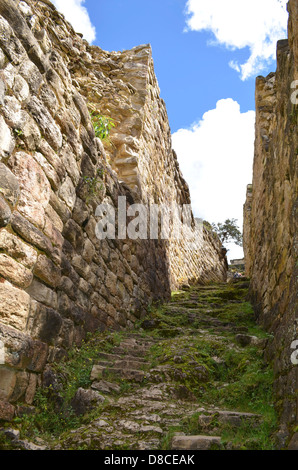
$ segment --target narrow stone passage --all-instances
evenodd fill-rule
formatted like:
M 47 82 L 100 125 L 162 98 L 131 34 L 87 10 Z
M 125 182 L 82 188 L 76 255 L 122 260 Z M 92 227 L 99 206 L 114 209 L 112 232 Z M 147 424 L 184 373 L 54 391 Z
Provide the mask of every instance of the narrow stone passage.
M 43 388 L 37 395 L 34 413 L 29 420 L 26 414 L 18 420 L 22 435 L 14 440 L 11 445 L 23 447 L 21 438 L 52 449 L 150 450 L 163 449 L 187 450 L 228 449 L 271 449 L 275 447 L 272 434 L 275 429 L 276 420 L 272 402 L 273 371 L 264 364 L 263 351 L 269 337 L 255 324 L 251 306 L 246 300 L 248 284 L 244 279 L 227 284 L 191 287 L 183 291 L 173 293 L 171 302 L 162 306 L 149 308 L 148 317 L 132 332 L 124 331 L 111 334 L 100 334 L 71 355 L 62 364 L 49 367 L 44 375 Z M 52 410 L 56 415 L 53 422 Z

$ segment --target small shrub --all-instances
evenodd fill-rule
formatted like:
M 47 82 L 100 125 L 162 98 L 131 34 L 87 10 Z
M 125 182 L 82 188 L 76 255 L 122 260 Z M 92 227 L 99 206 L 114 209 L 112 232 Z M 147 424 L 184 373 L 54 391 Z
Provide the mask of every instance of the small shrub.
M 90 113 L 90 114 L 96 137 L 97 137 L 104 141 L 109 139 L 109 137 L 111 129 L 115 127 L 115 124 L 113 119 L 109 117 L 97 114 L 96 115 L 94 111 Z

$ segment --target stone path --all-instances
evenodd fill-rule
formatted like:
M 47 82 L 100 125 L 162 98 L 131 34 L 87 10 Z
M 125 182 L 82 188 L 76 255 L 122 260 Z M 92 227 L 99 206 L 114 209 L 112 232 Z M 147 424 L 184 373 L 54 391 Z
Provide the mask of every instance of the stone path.
M 258 426 L 262 420 L 262 416 L 252 413 L 222 409 L 215 404 L 206 407 L 193 392 L 192 387 L 197 391 L 201 385 L 208 388 L 209 375 L 208 368 L 201 363 L 195 355 L 201 353 L 197 346 L 202 339 L 206 344 L 214 342 L 218 345 L 225 345 L 225 350 L 240 351 L 244 347 L 240 339 L 248 344 L 264 347 L 264 340 L 248 334 L 248 328 L 240 321 L 225 320 L 222 308 L 230 305 L 231 309 L 242 302 L 237 297 L 239 290 L 247 288 L 247 284 L 239 283 L 235 292 L 227 285 L 193 288 L 180 296 L 175 296 L 173 301 L 163 308 L 161 316 L 153 315 L 142 324 L 146 331 L 124 333 L 120 343 L 107 353 L 100 353 L 97 360 L 93 365 L 91 376 L 92 385 L 89 393 L 95 392 L 95 396 L 105 401 L 100 415 L 89 424 L 67 433 L 59 439 L 56 449 L 106 449 L 153 450 L 157 449 L 198 450 L 233 448 L 227 443 L 223 444 L 219 431 L 223 425 L 236 430 L 242 425 Z M 197 427 L 201 432 L 195 435 L 185 435 L 185 432 L 179 431 L 181 423 L 196 415 Z M 224 360 L 214 353 L 212 357 L 206 357 L 206 361 L 218 367 L 224 367 Z M 227 386 L 219 380 L 218 386 Z

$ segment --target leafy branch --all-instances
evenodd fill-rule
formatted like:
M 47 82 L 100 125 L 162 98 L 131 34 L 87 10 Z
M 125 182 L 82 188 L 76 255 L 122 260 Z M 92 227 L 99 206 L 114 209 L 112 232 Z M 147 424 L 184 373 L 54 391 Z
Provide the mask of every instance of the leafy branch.
M 223 223 L 216 223 L 218 224 L 213 223 L 212 226 L 213 231 L 218 235 L 222 243 L 223 244 L 233 242 L 237 245 L 240 246 L 244 245 L 243 244 L 243 238 L 242 234 L 237 225 L 237 220 L 235 219 L 228 219 Z
M 115 124 L 113 119 L 107 116 L 103 116 L 95 113 L 93 110 L 90 114 L 92 122 L 96 137 L 97 137 L 104 141 L 109 141 L 109 138 L 111 129 L 115 127 Z
M 83 179 L 88 188 L 88 195 L 85 202 L 89 203 L 92 197 L 96 196 L 100 190 L 101 191 L 103 188 L 102 178 L 104 174 L 104 173 L 103 169 L 98 169 L 95 177 L 93 177 L 83 176 Z M 100 182 L 100 187 L 99 185 Z

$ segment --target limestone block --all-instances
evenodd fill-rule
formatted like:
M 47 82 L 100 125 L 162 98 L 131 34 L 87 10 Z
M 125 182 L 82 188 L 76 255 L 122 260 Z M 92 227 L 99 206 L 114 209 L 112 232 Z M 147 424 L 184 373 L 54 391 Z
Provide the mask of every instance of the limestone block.
M 32 405 L 34 398 L 37 386 L 37 375 L 31 373 L 29 376 L 28 386 L 27 387 L 25 395 L 25 403 L 29 405 Z
M 79 255 L 75 255 L 72 260 L 72 264 L 74 268 L 80 276 L 87 280 L 88 280 L 88 276 L 90 271 L 90 265 Z
M 12 29 L 7 21 L 1 15 L 0 20 L 0 45 L 5 53 L 10 59 L 13 64 L 17 65 L 21 63 L 27 56 L 24 48 L 21 43 L 16 37 Z
M 41 101 L 35 97 L 32 97 L 28 104 L 28 109 L 39 126 L 43 134 L 48 141 L 48 143 L 52 146 L 55 151 L 59 150 L 62 146 L 63 139 L 61 132 L 59 128 L 56 124 L 49 112 L 45 107 Z
M 5 401 L 0 400 L 0 420 L 8 421 L 12 421 L 13 418 L 15 413 L 15 407 L 9 403 Z M 1 371 L 0 373 L 1 375 Z
M 14 212 L 11 219 L 11 224 L 14 230 L 23 238 L 30 243 L 46 253 L 51 254 L 53 250 L 52 244 L 48 238 L 39 230 L 32 224 L 23 217 L 17 212 Z
M 80 178 L 80 173 L 77 161 L 73 152 L 69 145 L 65 145 L 61 152 L 61 160 L 68 173 L 68 174 L 72 180 L 73 184 L 76 186 L 78 185 Z
M 29 118 L 29 115 L 23 110 L 19 101 L 15 97 L 11 96 L 6 96 L 4 100 L 4 104 L 1 109 L 5 118 L 7 123 L 14 129 L 18 130 L 22 130 Z
M 29 287 L 33 279 L 33 275 L 31 271 L 21 264 L 19 263 L 9 256 L 1 253 L 0 256 L 0 275 L 12 282 L 14 284 L 20 287 L 25 288 Z
M 18 371 L 16 374 L 16 381 L 15 383 L 13 392 L 9 398 L 10 402 L 14 403 L 18 401 L 19 399 L 23 398 L 26 392 L 29 382 L 29 373 L 25 371 Z
M 60 268 L 53 263 L 47 256 L 43 255 L 39 255 L 34 270 L 34 275 L 43 281 L 47 284 L 52 287 L 56 287 L 59 285 L 61 277 L 61 272 Z
M 211 450 L 217 448 L 218 450 L 221 446 L 221 438 L 214 436 L 175 436 L 172 441 L 172 450 Z
M 10 208 L 3 198 L 0 195 L 0 228 L 5 227 L 9 223 L 11 216 L 11 212 Z
M 29 150 L 33 151 L 38 147 L 40 142 L 42 138 L 41 133 L 36 123 L 31 116 L 29 116 L 24 125 L 22 129 L 22 136 L 21 134 L 22 139 L 25 143 Z
M 0 118 L 0 158 L 9 156 L 11 154 L 15 147 L 15 140 L 10 130 L 3 117 L 1 115 Z
M 117 295 L 117 277 L 113 272 L 109 271 L 108 272 L 106 276 L 105 283 L 106 288 L 107 288 L 111 295 Z
M 50 204 L 48 204 L 45 210 L 46 215 L 50 221 L 51 221 L 55 228 L 57 230 L 62 233 L 63 229 L 63 223 L 61 219 L 57 213 Z
M 62 184 L 59 190 L 58 194 L 61 199 L 65 202 L 69 209 L 73 209 L 75 205 L 76 197 L 76 191 L 71 179 L 67 176 L 65 180 Z
M 5 59 L 6 59 L 4 54 L 1 48 L 0 50 L 0 69 L 2 69 L 4 67 L 5 63 Z
M 10 398 L 13 392 L 16 382 L 16 371 L 3 366 L 0 366 L 0 400 L 3 401 L 8 401 Z
M 44 172 L 39 164 L 29 155 L 24 152 L 17 152 L 14 156 L 9 159 L 9 164 L 13 172 L 19 181 L 21 191 L 18 208 L 21 213 L 31 222 L 37 225 L 42 229 L 44 225 L 44 209 L 48 204 L 50 197 L 50 184 Z
M 14 235 L 6 230 L 2 230 L 0 233 L 0 249 L 5 251 L 9 255 L 17 261 L 21 263 L 25 266 L 30 269 L 33 267 L 36 262 L 37 258 L 37 254 L 36 250 L 26 243 L 25 243 L 18 237 Z
M 26 369 L 33 372 L 40 372 L 45 365 L 48 353 L 48 346 L 40 341 L 34 340 L 28 335 L 6 325 L 0 324 L 0 334 L 5 346 L 5 365 L 13 368 L 22 369 Z
M 58 339 L 61 329 L 63 322 L 61 317 L 58 312 L 41 304 L 39 304 L 36 309 L 34 321 L 31 334 L 35 337 L 41 341 L 50 345 L 55 345 Z
M 95 254 L 95 250 L 94 246 L 88 238 L 87 238 L 84 244 L 84 246 L 82 256 L 87 263 L 91 263 Z
M 60 179 L 56 171 L 43 155 L 39 152 L 37 152 L 33 155 L 35 159 L 43 170 L 51 185 L 53 189 L 53 190 L 57 190 L 59 187 L 60 183 Z
M 24 332 L 26 325 L 30 309 L 30 296 L 26 292 L 11 285 L 9 282 L 5 281 L 5 282 L 0 283 L 0 321 L 5 324 L 13 327 Z
M 13 87 L 13 91 L 17 99 L 22 102 L 26 101 L 29 97 L 30 93 L 29 86 L 25 79 L 20 75 L 16 75 L 14 81 Z
M 56 292 L 51 289 L 40 282 L 36 279 L 34 279 L 32 283 L 26 292 L 32 297 L 36 300 L 52 308 L 57 308 L 57 296 Z

